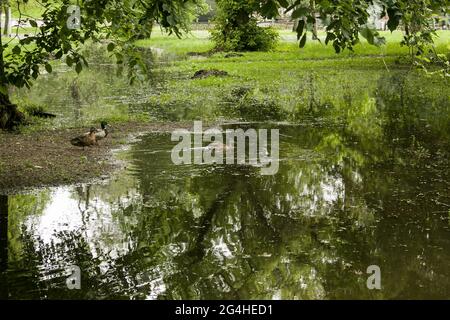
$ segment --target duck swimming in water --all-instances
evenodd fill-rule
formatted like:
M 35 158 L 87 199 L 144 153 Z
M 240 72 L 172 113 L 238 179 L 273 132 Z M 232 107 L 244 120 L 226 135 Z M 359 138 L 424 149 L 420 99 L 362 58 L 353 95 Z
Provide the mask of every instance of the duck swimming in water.
M 97 129 L 93 127 L 92 126 L 89 133 L 74 138 L 70 141 L 73 146 L 82 147 L 83 147 L 83 151 L 85 147 L 90 146 L 97 145 L 96 135 Z

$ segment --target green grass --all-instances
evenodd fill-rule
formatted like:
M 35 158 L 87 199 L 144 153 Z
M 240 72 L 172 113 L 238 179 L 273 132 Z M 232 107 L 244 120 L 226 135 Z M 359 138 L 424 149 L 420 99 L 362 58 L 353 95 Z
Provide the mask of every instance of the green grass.
M 262 53 L 257 54 L 258 58 L 266 60 L 281 58 L 320 59 L 321 58 L 335 58 L 378 55 L 393 56 L 403 55 L 408 53 L 408 49 L 399 45 L 402 39 L 402 32 L 398 31 L 393 33 L 389 32 L 379 32 L 387 39 L 387 45 L 379 48 L 369 44 L 364 40 L 356 46 L 354 52 L 347 50 L 337 56 L 332 46 L 323 45 L 325 36 L 323 33 L 319 33 L 319 37 L 323 43 L 309 39 L 305 48 L 299 49 L 295 33 L 288 30 L 279 30 L 281 40 L 272 54 Z M 204 30 L 200 31 L 194 31 L 180 39 L 173 35 L 170 36 L 161 32 L 160 30 L 155 30 L 150 40 L 143 40 L 136 42 L 139 46 L 159 48 L 164 50 L 168 53 L 181 56 L 185 55 L 189 52 L 206 52 L 214 47 L 213 43 L 209 40 L 209 32 Z M 450 31 L 439 31 L 436 40 L 436 46 L 440 52 L 450 51 Z
M 254 113 L 257 114 L 261 108 L 277 115 L 281 109 L 286 118 L 278 120 L 300 121 L 307 115 L 342 115 L 352 108 L 361 108 L 373 99 L 381 78 L 391 73 L 408 72 L 411 66 L 399 63 L 399 58 L 408 54 L 408 49 L 400 46 L 401 32 L 383 33 L 387 40 L 387 45 L 380 48 L 374 47 L 363 41 L 355 47 L 354 53 L 348 50 L 338 56 L 331 47 L 310 40 L 304 49 L 299 50 L 294 33 L 280 30 L 281 40 L 276 50 L 269 52 L 246 52 L 243 57 L 225 58 L 225 53 L 216 53 L 209 57 L 191 58 L 187 57 L 187 52 L 205 52 L 213 47 L 206 31 L 192 33 L 183 39 L 179 39 L 156 32 L 150 40 L 140 41 L 138 45 L 163 49 L 166 53 L 175 55 L 177 59 L 168 65 L 164 64 L 163 69 L 168 75 L 168 81 L 164 91 L 150 98 L 151 113 L 154 117 L 171 120 L 194 119 L 240 118 L 245 120 L 254 119 L 250 105 L 254 105 Z M 229 77 L 212 77 L 204 79 L 192 80 L 193 73 L 201 69 L 216 69 L 228 72 Z M 450 32 L 440 32 L 436 44 L 440 52 L 450 52 Z M 244 97 L 232 96 L 240 90 L 246 92 Z M 445 85 L 441 87 L 438 81 L 437 86 L 445 91 Z
M 292 31 L 280 30 L 281 40 L 277 48 L 270 52 L 245 52 L 242 57 L 226 58 L 224 53 L 216 53 L 209 56 L 189 57 L 188 52 L 206 52 L 214 48 L 207 31 L 194 31 L 182 39 L 164 34 L 155 29 L 151 40 L 138 40 L 138 46 L 162 49 L 164 54 L 155 61 L 152 70 L 156 77 L 150 82 L 128 86 L 126 77 L 116 78 L 114 66 L 103 67 L 114 62 L 107 59 L 106 48 L 90 46 L 86 49 L 91 68 L 78 75 L 55 62 L 54 73 L 39 79 L 31 90 L 17 90 L 14 96 L 16 104 L 23 105 L 31 102 L 48 107 L 49 111 L 58 114 L 58 121 L 38 120 L 32 128 L 83 126 L 105 120 L 112 123 L 128 121 L 168 120 L 172 121 L 200 119 L 206 120 L 229 119 L 256 120 L 274 120 L 299 122 L 310 117 L 318 118 L 327 117 L 338 119 L 365 113 L 379 99 L 378 92 L 385 90 L 384 83 L 391 83 L 395 87 L 404 74 L 408 74 L 407 84 L 410 95 L 424 106 L 430 104 L 438 110 L 450 100 L 447 80 L 429 79 L 412 69 L 400 58 L 408 54 L 408 50 L 398 44 L 402 36 L 400 32 L 385 33 L 388 42 L 386 46 L 378 48 L 363 42 L 355 47 L 355 52 L 346 51 L 338 56 L 332 47 L 309 41 L 304 49 L 299 49 Z M 230 76 L 199 79 L 191 79 L 195 72 L 201 69 L 215 69 L 227 71 Z M 450 32 L 440 32 L 435 46 L 442 52 L 450 52 Z M 78 84 L 80 101 L 74 101 L 71 87 L 75 80 Z M 74 111 L 78 107 L 82 117 L 74 117 Z M 438 121 L 447 121 L 445 116 Z M 436 119 L 440 116 L 436 110 Z M 389 94 L 399 95 L 395 92 Z
M 19 18 L 20 14 L 22 14 L 22 18 L 34 18 L 36 19 L 41 18 L 45 8 L 37 1 L 35 0 L 30 0 L 26 3 L 22 3 L 20 6 L 20 13 L 19 11 L 17 7 L 18 6 L 12 6 L 12 14 L 13 18 Z
M 209 39 L 209 32 L 205 30 L 199 31 L 193 31 L 189 34 L 181 38 L 181 39 L 174 35 L 168 35 L 164 33 L 157 29 L 156 28 L 152 34 L 151 39 L 137 41 L 137 46 L 148 47 L 152 47 L 162 49 L 171 54 L 180 55 L 184 55 L 190 52 L 205 52 L 213 48 L 213 43 Z

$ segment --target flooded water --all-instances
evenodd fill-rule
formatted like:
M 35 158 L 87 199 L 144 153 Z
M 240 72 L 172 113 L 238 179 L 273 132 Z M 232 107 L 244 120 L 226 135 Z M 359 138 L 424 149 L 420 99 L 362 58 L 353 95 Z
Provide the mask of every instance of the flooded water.
M 31 194 L 1 196 L 0 201 L 1 223 L 8 226 L 6 238 L 4 227 L 0 249 L 1 264 L 0 293 L 3 298 L 160 299 L 348 299 L 450 298 L 450 190 L 447 130 L 420 130 L 412 126 L 404 130 L 399 123 L 378 127 L 372 118 L 348 124 L 308 123 L 300 125 L 271 125 L 280 129 L 280 165 L 278 174 L 264 177 L 258 168 L 242 165 L 173 165 L 170 156 L 174 144 L 168 134 L 148 134 L 120 154 L 128 167 L 102 183 L 38 190 Z M 382 290 L 368 290 L 366 269 L 372 265 L 380 266 Z M 81 290 L 67 290 L 68 266 L 78 265 L 81 275 Z M 268 124 L 252 124 L 239 127 L 257 126 L 267 128 Z
M 145 62 L 149 69 L 146 82 L 137 82 L 131 85 L 126 71 L 120 71 L 114 60 L 106 56 L 104 50 L 92 45 L 86 53 L 90 62 L 90 68 L 78 75 L 63 63 L 54 66 L 54 71 L 50 74 L 45 74 L 34 83 L 30 90 L 26 89 L 14 90 L 12 94 L 17 103 L 26 107 L 33 106 L 40 106 L 57 117 L 47 126 L 56 127 L 63 127 L 84 126 L 88 123 L 97 122 L 101 119 L 118 120 L 128 120 L 130 116 L 142 113 L 144 108 L 148 103 L 149 98 L 161 91 L 165 81 L 165 74 L 158 68 L 166 63 L 163 57 L 156 61 L 150 49 L 146 49 Z

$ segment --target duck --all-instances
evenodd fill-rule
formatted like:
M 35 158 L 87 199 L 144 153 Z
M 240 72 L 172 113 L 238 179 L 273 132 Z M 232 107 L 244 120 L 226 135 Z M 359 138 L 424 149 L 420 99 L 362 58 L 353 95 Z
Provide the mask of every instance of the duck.
M 89 147 L 97 144 L 96 135 L 97 129 L 94 127 L 92 127 L 89 133 L 79 136 L 74 138 L 70 141 L 73 146 L 82 147 L 83 147 L 83 151 L 85 147 L 89 146 Z
M 105 139 L 108 136 L 109 132 L 109 125 L 104 121 L 102 121 L 101 124 L 101 130 L 97 130 L 96 133 L 96 139 L 97 141 Z
M 96 139 L 97 142 L 102 140 L 106 138 L 108 136 L 109 132 L 109 126 L 106 121 L 102 121 L 101 124 L 101 129 L 96 129 L 95 133 Z M 85 133 L 85 135 L 88 135 L 90 133 Z

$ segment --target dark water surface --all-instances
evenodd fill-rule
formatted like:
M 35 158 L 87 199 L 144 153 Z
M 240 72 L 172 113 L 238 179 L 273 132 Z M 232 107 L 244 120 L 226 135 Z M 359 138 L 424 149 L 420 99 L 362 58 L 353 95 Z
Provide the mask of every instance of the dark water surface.
M 0 292 L 2 298 L 163 299 L 317 299 L 366 298 L 370 299 L 425 298 L 450 298 L 450 186 L 447 130 L 427 130 L 395 123 L 378 126 L 374 119 L 362 119 L 339 125 L 312 123 L 300 125 L 280 125 L 280 169 L 276 176 L 262 176 L 258 167 L 226 165 L 174 166 L 169 155 L 174 145 L 167 134 L 149 134 L 120 155 L 128 162 L 127 169 L 102 183 L 38 190 L 32 194 L 4 196 L 0 198 L 2 233 L 0 248 L 1 265 Z M 65 268 L 75 264 L 81 269 L 81 290 L 67 290 Z M 381 290 L 368 290 L 366 269 L 372 264 L 381 268 Z

